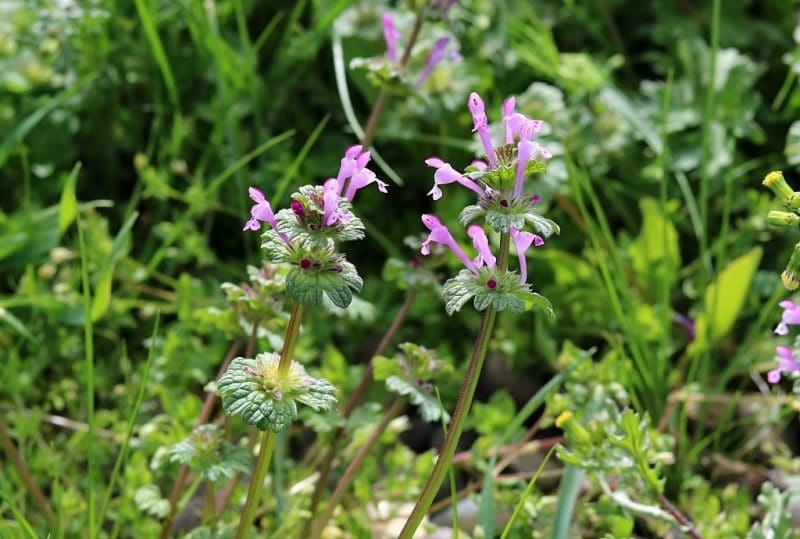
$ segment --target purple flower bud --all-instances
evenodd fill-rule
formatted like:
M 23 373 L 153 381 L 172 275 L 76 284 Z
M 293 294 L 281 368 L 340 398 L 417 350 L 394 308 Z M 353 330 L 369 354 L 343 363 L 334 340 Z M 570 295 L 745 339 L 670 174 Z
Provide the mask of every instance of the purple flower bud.
M 445 51 L 449 41 L 449 37 L 442 37 L 437 40 L 431 50 L 423 70 L 417 79 L 416 84 L 418 85 L 425 81 L 435 67 L 445 56 Z
M 382 24 L 384 36 L 387 47 L 387 58 L 393 62 L 397 62 L 397 43 L 401 33 L 395 28 L 392 16 L 387 12 L 382 15 Z
M 497 285 L 497 283 L 495 279 L 493 278 L 491 278 L 487 280 L 486 285 L 489 289 L 494 290 L 496 289 Z
M 308 270 L 312 265 L 312 264 L 311 260 L 305 258 L 300 261 L 299 266 L 304 270 Z
M 258 377 L 259 375 L 257 371 L 251 367 L 249 366 L 245 366 L 243 370 L 248 374 L 252 375 L 250 376 Z
M 291 209 L 300 220 L 303 220 L 305 217 L 305 210 L 302 204 L 298 201 L 293 201 L 290 205 Z
M 499 164 L 496 154 L 489 135 L 488 126 L 488 119 L 485 113 L 485 108 L 484 103 L 480 96 L 476 92 L 472 92 L 469 97 L 468 102 L 468 106 L 473 118 L 474 127 L 473 131 L 477 131 L 487 156 L 489 163 L 492 168 L 497 168 Z

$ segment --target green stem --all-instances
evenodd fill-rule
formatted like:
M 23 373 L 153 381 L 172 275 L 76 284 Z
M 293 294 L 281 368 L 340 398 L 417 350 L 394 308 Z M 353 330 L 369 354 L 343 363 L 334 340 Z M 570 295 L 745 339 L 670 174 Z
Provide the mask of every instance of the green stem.
M 348 487 L 350 486 L 364 460 L 372 451 L 389 424 L 402 410 L 406 403 L 406 399 L 398 397 L 386 411 L 378 425 L 374 428 L 366 442 L 360 449 L 347 468 L 329 501 L 323 514 L 313 523 L 310 539 L 319 539 L 327 523 L 330 519 Z
M 255 469 L 249 485 L 247 498 L 235 537 L 237 539 L 243 539 L 248 536 L 255 514 L 263 487 L 263 483 L 267 473 L 275 445 L 276 435 L 273 431 L 268 430 L 262 433 L 260 441 L 261 445 Z
M 484 313 L 461 388 L 458 400 L 444 441 L 432 473 L 429 477 L 398 539 L 411 539 L 431 505 L 447 473 L 466 421 L 486 354 L 497 313 L 494 307 L 489 306 Z M 507 271 L 508 265 L 510 238 L 509 233 L 501 233 L 497 266 L 500 271 Z
M 246 537 L 254 519 L 264 481 L 276 442 L 276 433 L 268 429 L 262 434 L 261 445 L 254 473 L 249 485 L 247 498 L 235 537 L 239 539 Z M 297 342 L 304 311 L 304 305 L 296 302 L 292 309 L 284 340 L 279 366 L 280 375 L 285 375 L 289 369 Z
M 300 303 L 295 303 L 292 309 L 289 322 L 287 327 L 283 346 L 280 358 L 279 369 L 281 374 L 286 374 L 291 364 L 294 351 L 299 335 L 299 331 L 304 312 L 304 305 Z
M 431 505 L 446 475 L 462 432 L 475 391 L 480 372 L 486 355 L 492 330 L 496 317 L 496 310 L 491 306 L 485 311 L 461 389 L 458 401 L 455 408 L 448 431 L 434 468 L 398 539 L 411 539 Z

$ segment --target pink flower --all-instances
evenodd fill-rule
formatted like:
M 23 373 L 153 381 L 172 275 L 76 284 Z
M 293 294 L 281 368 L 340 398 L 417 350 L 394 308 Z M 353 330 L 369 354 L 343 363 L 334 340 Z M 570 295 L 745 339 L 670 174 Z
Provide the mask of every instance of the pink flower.
M 343 158 L 342 158 L 338 174 L 336 179 L 338 183 L 340 193 L 346 179 L 352 176 L 358 165 L 357 159 L 361 154 L 363 147 L 362 145 L 353 145 L 347 149 Z
M 513 227 L 510 227 L 509 230 L 511 238 L 515 245 L 517 251 L 520 269 L 520 281 L 524 283 L 527 279 L 527 261 L 525 255 L 526 250 L 532 245 L 536 247 L 543 245 L 544 241 L 539 235 L 524 231 L 520 231 Z
M 383 193 L 387 193 L 388 184 L 378 179 L 375 173 L 371 170 L 364 168 L 362 168 L 354 173 L 350 180 L 349 186 L 345 197 L 352 201 L 357 191 L 362 188 L 372 183 L 376 183 L 379 191 Z M 368 153 L 362 155 L 368 155 Z
M 434 187 L 427 194 L 432 196 L 435 201 L 442 197 L 442 192 L 439 186 L 454 183 L 458 183 L 474 191 L 479 196 L 484 195 L 484 190 L 471 180 L 458 173 L 450 164 L 437 157 L 430 157 L 425 162 L 427 165 L 437 169 L 434 175 Z
M 781 373 L 800 372 L 800 365 L 795 358 L 791 349 L 784 346 L 777 346 L 776 348 L 778 367 L 775 369 L 768 372 L 767 378 L 770 383 L 775 384 L 781 380 Z
M 781 321 L 775 329 L 773 333 L 780 335 L 787 335 L 789 331 L 788 325 L 800 325 L 800 307 L 793 300 L 785 300 L 779 303 L 779 306 L 784 309 Z
M 260 222 L 267 222 L 277 233 L 286 244 L 292 244 L 287 235 L 278 229 L 275 217 L 270 205 L 261 191 L 254 187 L 250 187 L 248 191 L 250 197 L 255 203 L 251 209 L 251 218 L 245 224 L 243 230 L 249 230 L 256 231 L 261 228 Z
M 469 270 L 476 271 L 477 269 L 475 265 L 464 252 L 452 236 L 446 226 L 442 225 L 438 218 L 431 214 L 424 214 L 421 218 L 423 223 L 430 231 L 428 238 L 422 243 L 421 254 L 426 255 L 430 255 L 430 243 L 433 242 L 443 244 L 449 247 Z
M 400 32 L 395 28 L 392 16 L 388 12 L 383 14 L 382 21 L 383 32 L 387 47 L 387 56 L 390 61 L 395 62 L 397 61 L 397 44 L 400 37 Z
M 323 186 L 323 214 L 322 221 L 325 226 L 330 226 L 337 222 L 346 223 L 349 219 L 346 213 L 341 211 L 339 207 L 340 197 L 338 179 L 332 178 L 326 181 Z
M 473 244 L 478 252 L 477 256 L 473 261 L 476 267 L 479 268 L 485 264 L 488 268 L 494 268 L 496 265 L 496 258 L 492 253 L 489 246 L 488 239 L 482 227 L 476 224 L 474 224 L 468 227 L 467 235 L 473 239 Z
M 448 37 L 442 37 L 436 41 L 430 52 L 424 68 L 415 82 L 418 85 L 425 81 L 435 67 L 445 56 L 445 51 L 450 40 Z
M 487 156 L 489 163 L 492 168 L 496 168 L 500 165 L 490 138 L 488 128 L 488 119 L 485 113 L 485 106 L 483 100 L 476 92 L 472 92 L 468 99 L 468 107 L 472 115 L 474 127 L 473 131 L 478 133 Z

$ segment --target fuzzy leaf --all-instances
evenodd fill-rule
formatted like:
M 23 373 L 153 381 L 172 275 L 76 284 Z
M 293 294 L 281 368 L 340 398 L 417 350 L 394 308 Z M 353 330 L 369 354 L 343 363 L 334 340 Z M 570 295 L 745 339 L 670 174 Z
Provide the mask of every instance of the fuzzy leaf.
M 479 205 L 469 205 L 464 208 L 461 212 L 459 216 L 459 221 L 465 226 L 478 217 L 484 214 L 485 210 Z
M 527 214 L 515 214 L 497 211 L 492 209 L 486 213 L 486 223 L 492 227 L 497 232 L 508 232 L 510 225 L 519 230 L 523 228 Z
M 297 402 L 305 404 L 316 410 L 329 409 L 335 401 L 335 387 L 327 381 L 310 377 L 299 363 L 293 361 L 285 374 L 279 371 L 279 354 L 260 354 L 256 359 L 240 358 L 234 359 L 225 375 L 219 381 L 218 390 L 222 397 L 223 407 L 227 414 L 241 417 L 247 423 L 264 431 L 269 429 L 278 432 L 289 427 L 298 414 Z
M 170 507 L 169 501 L 161 497 L 160 491 L 157 486 L 151 484 L 138 488 L 134 493 L 134 503 L 139 510 L 156 517 L 163 518 L 169 513 Z
M 452 316 L 453 313 L 459 311 L 464 304 L 475 295 L 475 291 L 472 281 L 473 274 L 468 270 L 461 270 L 457 276 L 446 281 L 442 289 L 442 294 L 445 301 L 445 308 L 448 315 Z
M 386 381 L 386 388 L 400 395 L 407 396 L 410 402 L 418 407 L 422 418 L 428 422 L 439 422 L 444 414 L 444 421 L 449 422 L 449 415 L 441 409 L 435 396 L 431 393 L 409 382 L 398 376 L 390 376 Z
M 554 234 L 560 234 L 560 227 L 553 221 L 540 215 L 529 212 L 525 214 L 525 219 L 530 222 L 536 231 L 544 237 L 547 238 Z
M 342 271 L 338 272 L 327 270 L 305 270 L 299 267 L 293 267 L 287 277 L 286 284 L 286 291 L 296 302 L 312 305 L 321 305 L 324 292 L 337 307 L 346 308 L 352 300 L 354 291 L 360 291 L 363 283 L 355 268 L 351 263 L 344 261 L 340 264 Z

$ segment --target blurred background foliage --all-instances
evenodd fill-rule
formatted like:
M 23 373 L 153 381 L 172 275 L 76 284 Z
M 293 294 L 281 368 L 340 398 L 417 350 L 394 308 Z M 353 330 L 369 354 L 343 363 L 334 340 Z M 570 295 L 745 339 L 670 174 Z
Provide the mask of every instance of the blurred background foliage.
M 378 175 L 390 179 L 390 193 L 362 192 L 355 204 L 368 226 L 367 239 L 347 254 L 365 278 L 362 300 L 347 310 L 310 313 L 301 342 L 300 359 L 348 394 L 404 296 L 383 266 L 389 256 L 404 261 L 417 257 L 405 238 L 421 234 L 419 214 L 432 211 L 451 223 L 472 194 L 449 187 L 435 207 L 426 195 L 433 179 L 423 159 L 436 154 L 460 168 L 478 151 L 465 105 L 470 90 L 483 94 L 491 121 L 499 121 L 502 99 L 515 94 L 518 110 L 547 122 L 539 140 L 554 153 L 547 174 L 532 188 L 542 196 L 542 210 L 562 225 L 562 233 L 537 250 L 529 265 L 533 285 L 554 303 L 558 317 L 501 315 L 473 417 L 476 460 L 537 390 L 565 366 L 566 342 L 593 353 L 594 370 L 578 369 L 574 388 L 617 382 L 637 412 L 648 413 L 654 429 L 673 438 L 673 460 L 665 469 L 668 497 L 692 509 L 706 537 L 742 537 L 759 511 L 753 501 L 763 479 L 780 480 L 800 470 L 795 412 L 766 386 L 761 373 L 772 367 L 777 303 L 787 296 L 777 277 L 800 233 L 777 234 L 766 227 L 766 213 L 775 203 L 759 181 L 770 169 L 783 169 L 791 184 L 800 167 L 800 33 L 795 0 L 726 1 L 717 14 L 711 1 L 459 1 L 449 14 L 426 19 L 409 70 L 410 79 L 423 68 L 427 49 L 439 36 L 450 36 L 453 51 L 424 84 L 396 86 L 378 130 L 375 147 L 385 163 Z M 158 520 L 141 516 L 167 489 L 176 469 L 159 450 L 186 437 L 199 413 L 203 390 L 239 328 L 226 312 L 221 282 L 246 280 L 246 264 L 259 264 L 257 236 L 240 232 L 248 213 L 247 186 L 257 186 L 277 207 L 286 206 L 295 187 L 334 176 L 344 149 L 357 141 L 353 123 L 365 124 L 382 76 L 372 60 L 385 54 L 379 16 L 389 9 L 405 41 L 414 22 L 414 2 L 131 0 L 4 0 L 0 5 L 0 354 L 0 411 L 38 480 L 65 519 L 60 534 L 79 534 L 88 480 L 103 488 L 103 477 L 83 476 L 86 414 L 83 327 L 89 317 L 95 332 L 97 456 L 103 470 L 112 464 L 140 382 L 147 388 L 120 491 L 114 491 L 111 520 L 129 536 L 152 536 Z M 440 426 L 426 426 L 411 412 L 411 431 L 392 435 L 354 493 L 358 500 L 373 500 L 380 465 L 394 470 L 378 495 L 407 501 L 430 465 L 430 452 L 415 460 L 409 454 L 437 446 Z M 462 368 L 479 319 L 469 308 L 448 319 L 434 287 L 422 287 L 397 340 L 421 343 Z M 572 530 L 613 529 L 623 512 L 602 499 L 579 509 Z M 527 529 L 548 530 L 555 510 L 555 493 L 545 489 L 526 504 Z M 10 467 L 3 463 L 1 515 L 30 504 Z M 564 408 L 582 414 L 590 400 L 566 386 L 545 411 L 544 427 Z M 87 307 L 82 292 L 76 215 L 83 225 L 92 298 Z M 278 461 L 287 485 L 309 472 L 291 463 L 302 456 L 291 444 Z M 163 317 L 149 380 L 140 379 L 156 311 Z M 492 491 L 498 507 L 514 503 L 525 483 L 509 481 Z M 280 343 L 280 314 L 261 336 L 261 348 Z M 453 408 L 459 376 L 440 386 L 444 408 Z M 350 428 L 377 423 L 378 411 L 366 406 Z M 339 522 L 351 530 L 369 526 L 367 516 L 353 515 Z M 431 267 L 438 276 L 452 275 L 458 261 L 447 259 Z M 337 419 L 308 418 L 323 436 Z M 719 524 L 719 511 L 743 516 Z M 381 401 L 386 393 L 375 387 L 371 401 Z

